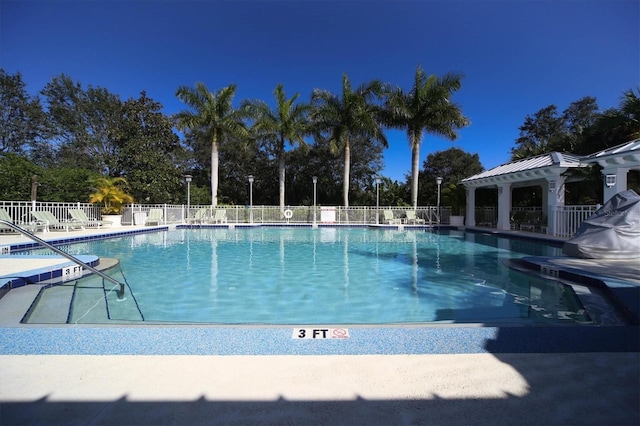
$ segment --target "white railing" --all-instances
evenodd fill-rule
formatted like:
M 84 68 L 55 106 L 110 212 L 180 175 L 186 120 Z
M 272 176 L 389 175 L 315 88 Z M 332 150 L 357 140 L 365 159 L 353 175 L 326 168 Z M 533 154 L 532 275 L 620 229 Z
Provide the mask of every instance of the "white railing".
M 32 211 L 48 211 L 61 221 L 67 220 L 71 219 L 68 212 L 69 209 L 80 209 L 84 211 L 90 219 L 100 219 L 100 205 L 85 203 L 45 202 L 30 201 L 0 201 L 0 208 L 4 208 L 15 223 L 29 223 L 35 221 L 31 214 Z
M 299 224 L 310 224 L 314 222 L 314 208 L 310 206 L 286 206 L 283 212 L 279 206 L 241 206 L 219 205 L 216 209 L 225 209 L 227 223 L 250 223 L 253 215 L 253 223 L 260 224 L 280 223 Z M 315 221 L 319 224 L 365 225 L 378 223 L 385 224 L 383 210 L 391 210 L 395 218 L 402 219 L 406 217 L 406 211 L 412 207 L 384 206 L 358 206 L 345 208 L 340 206 L 316 206 L 315 211 Z M 68 209 L 82 209 L 91 219 L 99 219 L 101 206 L 96 204 L 80 203 L 13 201 L 0 201 L 0 208 L 4 208 L 12 219 L 19 224 L 33 222 L 31 211 L 49 211 L 61 221 L 69 219 Z M 188 212 L 186 205 L 154 204 L 133 204 L 125 207 L 122 220 L 122 225 L 143 225 L 150 209 L 154 208 L 163 210 L 163 224 L 192 223 L 197 211 L 211 206 L 191 205 Z M 560 206 L 550 213 L 554 215 L 555 231 L 554 236 L 565 238 L 572 237 L 581 223 L 597 210 L 597 206 L 588 205 Z M 425 206 L 416 208 L 416 218 L 424 220 L 424 224 L 448 224 L 451 213 L 451 207 L 440 207 L 440 215 L 436 206 Z M 544 214 L 540 208 L 527 208 L 513 207 L 511 213 L 521 215 L 527 220 L 522 222 L 536 225 L 535 232 L 547 232 Z M 476 208 L 476 223 L 496 224 L 497 212 L 495 208 Z
M 572 206 L 557 206 L 553 212 L 555 221 L 555 230 L 554 235 L 558 237 L 569 238 L 575 234 L 580 224 L 597 210 L 599 206 L 591 205 L 574 205 Z
M 225 210 L 226 223 L 243 224 L 249 223 L 262 224 L 276 223 L 303 224 L 315 223 L 322 224 L 334 224 L 365 225 L 379 223 L 384 224 L 383 210 L 391 210 L 396 218 L 402 219 L 406 218 L 406 210 L 413 210 L 409 207 L 400 207 L 380 206 L 379 208 L 366 206 L 359 206 L 346 208 L 339 206 L 316 206 L 314 215 L 314 208 L 310 206 L 286 206 L 283 210 L 278 206 L 272 206 L 258 205 L 251 208 L 247 206 L 219 205 L 214 210 Z M 134 204 L 126 207 L 123 213 L 122 223 L 126 225 L 142 225 L 150 209 L 163 209 L 164 224 L 194 223 L 198 211 L 202 209 L 211 209 L 211 206 L 199 205 L 192 205 L 187 209 L 186 205 L 163 205 Z M 429 206 L 416 208 L 416 217 L 427 224 L 438 224 L 438 212 L 436 207 Z M 450 215 L 450 207 L 441 209 L 442 223 L 447 223 Z M 380 217 L 376 223 L 376 213 Z

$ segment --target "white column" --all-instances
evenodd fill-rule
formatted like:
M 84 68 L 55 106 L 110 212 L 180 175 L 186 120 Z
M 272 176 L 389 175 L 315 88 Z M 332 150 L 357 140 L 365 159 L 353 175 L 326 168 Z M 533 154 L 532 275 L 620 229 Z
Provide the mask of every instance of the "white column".
M 556 221 L 556 217 L 555 212 L 557 207 L 565 206 L 565 177 L 559 174 L 555 176 L 547 178 L 547 186 L 542 188 L 547 190 L 546 196 L 547 200 L 546 206 L 543 205 L 543 210 L 547 217 L 547 233 L 551 235 L 555 235 L 559 224 Z
M 627 176 L 629 169 L 627 168 L 605 168 L 602 170 L 603 178 L 603 200 L 605 203 L 617 193 L 627 190 Z M 615 183 L 611 184 L 612 179 Z
M 510 230 L 510 220 L 511 200 L 512 202 L 511 193 L 511 184 L 499 184 L 498 187 L 498 215 L 497 230 Z
M 476 226 L 475 211 L 475 187 L 466 187 L 466 221 L 465 219 L 466 226 Z

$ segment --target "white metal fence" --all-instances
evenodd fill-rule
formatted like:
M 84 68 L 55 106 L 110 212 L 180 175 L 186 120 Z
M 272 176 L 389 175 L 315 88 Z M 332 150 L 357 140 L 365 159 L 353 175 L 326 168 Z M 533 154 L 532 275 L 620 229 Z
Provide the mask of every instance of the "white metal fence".
M 406 210 L 414 210 L 409 207 L 397 207 L 383 206 L 377 207 L 362 206 L 345 208 L 340 206 L 316 206 L 314 211 L 314 206 L 287 206 L 281 210 L 279 206 L 268 206 L 260 205 L 251 207 L 247 206 L 219 205 L 213 210 L 224 210 L 226 223 L 238 224 L 243 223 L 265 224 L 274 223 L 305 224 L 314 223 L 364 225 L 379 223 L 386 223 L 383 214 L 385 210 L 393 212 L 394 219 L 406 219 Z M 163 209 L 163 223 L 171 224 L 196 222 L 200 209 L 211 209 L 211 206 L 196 205 L 187 207 L 186 205 L 161 205 L 135 204 L 126 207 L 123 213 L 122 223 L 126 225 L 133 224 L 138 225 L 143 223 L 150 209 Z M 438 223 L 438 208 L 429 206 L 416 208 L 416 217 L 420 223 L 434 224 Z M 441 223 L 447 223 L 450 215 L 450 208 L 440 208 Z
M 16 223 L 29 223 L 35 220 L 30 213 L 33 211 L 47 211 L 51 213 L 57 218 L 62 221 L 71 219 L 68 213 L 69 209 L 80 209 L 84 211 L 90 219 L 100 219 L 100 205 L 85 203 L 68 203 L 28 201 L 0 201 L 0 208 L 3 208 Z
M 580 224 L 597 210 L 599 206 L 591 205 L 575 205 L 571 206 L 557 206 L 553 212 L 555 219 L 556 229 L 554 235 L 559 237 L 568 238 L 572 237 L 576 232 Z
M 317 206 L 314 213 L 313 206 L 288 206 L 282 211 L 279 206 L 235 206 L 219 205 L 215 210 L 224 210 L 226 214 L 226 222 L 236 224 L 245 223 L 268 224 L 272 223 L 307 224 L 313 223 L 326 224 L 365 225 L 379 223 L 386 223 L 383 213 L 386 209 L 392 211 L 394 219 L 405 219 L 407 210 L 413 210 L 409 207 L 385 206 L 376 207 L 362 206 L 344 208 L 340 206 Z M 100 219 L 100 205 L 84 203 L 68 203 L 17 201 L 0 201 L 0 208 L 4 209 L 16 223 L 28 223 L 33 221 L 31 211 L 49 211 L 60 220 L 69 219 L 68 209 L 83 209 L 89 218 Z M 133 204 L 125 207 L 122 219 L 122 225 L 144 225 L 150 209 L 161 209 L 163 213 L 163 224 L 193 223 L 199 210 L 210 206 L 192 205 L 188 210 L 186 205 L 151 204 Z M 583 205 L 556 207 L 552 213 L 556 222 L 554 236 L 568 238 L 574 235 L 579 225 L 596 210 L 598 206 Z M 451 209 L 447 207 L 441 207 L 439 212 L 436 206 L 417 207 L 416 214 L 419 223 L 432 224 L 449 224 Z M 497 220 L 497 211 L 494 207 L 476 208 L 476 223 L 494 227 Z M 513 208 L 511 213 L 519 213 L 529 219 L 535 215 L 536 222 L 544 224 L 543 213 L 540 208 Z

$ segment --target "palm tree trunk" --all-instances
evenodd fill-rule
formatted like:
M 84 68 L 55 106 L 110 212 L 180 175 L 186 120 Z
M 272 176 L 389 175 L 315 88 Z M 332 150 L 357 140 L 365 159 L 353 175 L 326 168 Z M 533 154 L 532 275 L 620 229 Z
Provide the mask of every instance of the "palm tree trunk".
M 414 139 L 412 142 L 412 173 L 411 190 L 411 194 L 412 204 L 415 211 L 417 207 L 418 187 L 419 168 L 420 152 L 420 142 Z
M 211 205 L 216 208 L 217 205 L 218 178 L 219 161 L 218 154 L 218 146 L 217 137 L 218 136 L 214 135 L 212 143 L 211 160 L 211 182 L 212 200 Z
M 343 194 L 344 206 L 345 208 L 349 207 L 349 194 L 350 172 L 350 145 L 348 139 L 345 143 L 344 154 L 344 169 Z
M 282 215 L 284 215 L 285 199 L 285 159 L 284 150 L 279 153 L 279 186 L 280 206 L 280 210 Z

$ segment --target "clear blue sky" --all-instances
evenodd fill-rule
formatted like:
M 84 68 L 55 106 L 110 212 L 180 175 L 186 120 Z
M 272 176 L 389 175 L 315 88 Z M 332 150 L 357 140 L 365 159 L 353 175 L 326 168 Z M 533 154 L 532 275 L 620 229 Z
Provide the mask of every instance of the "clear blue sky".
M 568 104 L 585 96 L 596 97 L 601 109 L 618 106 L 623 91 L 640 85 L 640 8 L 638 0 L 544 0 L 286 1 L 216 1 L 164 0 L 108 1 L 0 0 L 0 66 L 10 73 L 21 72 L 31 94 L 40 91 L 52 77 L 64 73 L 86 86 L 102 86 L 126 99 L 138 96 L 141 91 L 162 104 L 167 115 L 185 108 L 175 97 L 177 87 L 203 81 L 212 92 L 235 82 L 238 86 L 236 101 L 255 97 L 272 103 L 274 87 L 282 82 L 289 97 L 297 92 L 306 101 L 315 87 L 339 93 L 342 75 L 346 72 L 355 86 L 375 78 L 409 89 L 418 63 L 431 75 L 453 71 L 464 75 L 462 88 L 454 97 L 473 124 L 454 143 L 427 134 L 421 147 L 422 161 L 430 153 L 456 146 L 470 153 L 478 153 L 483 166 L 488 169 L 506 162 L 526 116 L 554 103 L 561 112 Z M 386 150 L 384 175 L 402 181 L 410 169 L 410 150 L 404 133 L 395 130 L 388 132 L 390 148 Z

